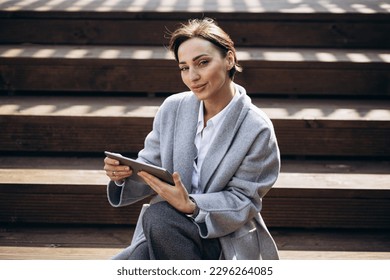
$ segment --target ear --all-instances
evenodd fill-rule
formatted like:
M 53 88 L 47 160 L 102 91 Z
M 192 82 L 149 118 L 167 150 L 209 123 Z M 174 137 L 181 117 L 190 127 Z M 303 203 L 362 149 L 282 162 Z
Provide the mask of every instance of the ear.
M 228 71 L 232 69 L 233 68 L 235 64 L 235 60 L 233 52 L 229 50 L 226 55 L 226 63 L 227 69 Z

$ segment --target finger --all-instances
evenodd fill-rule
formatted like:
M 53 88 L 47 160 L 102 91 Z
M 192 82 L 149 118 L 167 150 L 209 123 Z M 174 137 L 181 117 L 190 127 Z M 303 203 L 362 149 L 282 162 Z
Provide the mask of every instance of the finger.
M 125 171 L 113 171 L 113 174 L 111 174 L 115 177 L 118 177 L 123 178 L 128 177 L 132 175 L 132 170 L 129 170 Z
M 105 164 L 103 168 L 106 172 L 113 171 L 117 169 L 115 168 L 119 165 L 113 164 L 111 164 L 115 162 L 107 161 L 105 160 L 105 162 L 104 160 Z
M 142 171 L 141 171 L 137 173 L 145 182 L 147 184 L 154 190 L 158 193 L 160 194 L 161 192 L 161 188 L 160 186 L 162 182 L 159 179 L 152 175 L 146 172 Z
M 113 169 L 107 170 L 106 169 L 106 174 L 111 180 L 115 181 L 124 179 L 131 176 L 133 172 L 130 168 L 126 167 L 117 167 L 116 169 L 112 170 Z M 127 170 L 121 171 L 123 170 L 121 169 L 129 169 Z
M 188 192 L 186 188 L 183 183 L 182 184 L 181 178 L 178 172 L 174 172 L 172 175 L 175 186 L 177 190 L 177 192 L 181 193 L 184 197 L 188 197 Z
M 110 171 L 118 173 L 125 173 L 131 171 L 131 168 L 128 166 L 123 165 L 117 166 L 111 166 L 113 165 L 107 167 L 110 167 L 104 170 L 108 171 L 106 172 Z
M 174 183 L 175 183 L 175 187 L 176 186 L 182 185 L 181 178 L 178 172 L 174 172 L 172 175 Z
M 142 171 L 140 171 L 136 174 L 139 176 L 144 180 L 146 184 L 150 184 L 152 183 L 151 179 L 151 175 L 146 172 Z
M 118 172 L 123 171 L 128 171 L 132 169 L 128 166 L 124 165 L 114 165 L 106 163 L 107 164 L 105 164 L 103 169 L 107 172 L 112 171 Z
M 120 164 L 118 160 L 112 159 L 108 157 L 107 156 L 104 160 L 105 164 L 118 166 Z
M 110 179 L 111 180 L 115 181 L 116 179 L 117 181 L 116 174 L 113 172 L 115 171 L 108 170 L 107 169 L 106 174 Z

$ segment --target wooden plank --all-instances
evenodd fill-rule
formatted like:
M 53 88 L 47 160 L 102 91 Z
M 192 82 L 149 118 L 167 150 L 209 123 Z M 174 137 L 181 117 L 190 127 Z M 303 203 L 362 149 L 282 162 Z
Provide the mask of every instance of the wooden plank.
M 346 252 L 385 252 L 389 253 L 390 240 L 389 230 L 378 231 L 378 230 L 337 229 L 308 229 L 286 228 L 272 228 L 271 226 L 270 231 L 274 238 L 278 246 L 279 250 L 286 251 L 314 251 L 327 253 L 343 251 Z M 365 242 L 362 240 L 368 240 Z
M 220 25 L 229 33 L 238 46 L 293 47 L 320 47 L 351 48 L 359 47 L 366 48 L 376 48 L 374 47 L 385 48 L 389 44 L 389 40 L 384 38 L 387 31 L 389 33 L 390 25 L 385 23 L 381 25 L 376 22 L 369 21 L 361 24 L 356 21 L 346 21 L 335 19 L 328 21 L 317 20 L 302 21 L 284 20 L 279 22 L 262 20 L 260 14 L 258 19 L 253 21 L 221 21 Z M 361 34 L 366 34 L 370 39 L 366 40 L 360 38 Z
M 305 68 L 301 68 L 305 63 L 286 64 L 282 66 L 267 67 L 255 62 L 241 63 L 246 71 L 237 76 L 237 82 L 246 85 L 249 93 L 280 95 L 285 94 L 299 96 L 313 96 L 317 95 L 324 96 L 354 96 L 358 97 L 363 96 L 385 96 L 389 94 L 388 85 L 390 78 L 386 72 L 381 70 L 357 69 L 349 68 L 349 69 L 334 67 L 326 67 L 330 65 L 323 64 L 321 68 L 317 68 L 311 64 L 306 64 Z
M 180 79 L 177 68 L 173 61 L 162 61 L 158 60 L 154 61 L 144 60 L 129 60 L 123 65 L 118 65 L 107 60 L 98 62 L 96 61 L 79 61 L 73 59 L 70 63 L 74 65 L 65 65 L 64 60 L 51 60 L 48 64 L 44 62 L 38 65 L 34 65 L 37 61 L 32 64 L 26 61 L 16 66 L 11 58 L 10 63 L 1 61 L 0 69 L 1 77 L 4 82 L 0 90 L 5 91 L 16 91 L 23 90 L 34 91 L 38 90 L 55 91 L 115 92 L 170 92 L 173 88 L 176 90 L 183 90 L 184 86 Z
M 65 66 L 62 61 L 57 61 L 56 66 L 43 64 L 39 65 L 32 65 L 27 61 L 23 64 L 17 65 L 12 62 L 7 62 L 0 64 L 0 72 L 1 78 L 4 82 L 0 85 L 0 91 L 6 92 L 29 91 L 88 92 L 149 93 L 167 93 L 187 90 L 178 74 L 177 65 L 172 62 L 162 61 L 155 61 L 153 66 L 149 66 L 144 62 L 135 63 L 129 60 L 129 65 L 125 66 L 102 62 L 98 65 L 88 65 L 88 62 L 73 60 L 73 66 Z M 247 87 L 248 93 L 253 94 L 292 95 L 363 96 L 389 96 L 389 69 L 355 69 L 354 65 L 350 70 L 336 67 L 326 68 L 327 64 L 321 69 L 310 69 L 311 65 L 306 65 L 307 69 L 302 69 L 298 64 L 304 67 L 305 62 L 296 62 L 295 65 L 287 64 L 281 66 L 267 67 L 258 62 L 255 67 L 247 63 L 241 63 L 246 71 L 236 77 L 237 82 Z
M 390 162 L 388 159 L 380 160 L 378 158 L 368 159 L 358 159 L 354 160 L 325 158 L 313 159 L 308 158 L 304 159 L 294 159 L 282 158 L 282 162 L 281 169 L 282 173 L 295 174 L 293 173 L 310 174 L 330 174 L 337 175 L 341 174 L 362 175 L 367 174 L 376 175 L 366 182 L 372 182 L 373 185 L 368 187 L 369 190 L 378 184 L 381 175 L 389 175 Z M 59 156 L 42 155 L 36 156 L 18 155 L 2 155 L 0 158 L 0 169 L 20 169 L 31 170 L 40 169 L 49 171 L 54 169 L 69 170 L 83 170 L 83 172 L 98 171 L 97 175 L 100 178 L 103 162 L 105 156 L 102 152 L 99 156 L 88 156 L 84 155 L 72 156 L 67 155 Z M 89 183 L 95 184 L 105 182 L 100 179 L 92 180 L 85 176 Z M 61 178 L 57 180 L 57 176 L 52 176 L 50 183 L 65 182 Z M 15 176 L 14 179 L 20 178 L 18 183 L 27 182 L 31 181 L 22 177 Z M 316 179 L 316 185 L 323 184 L 321 180 Z M 295 182 L 288 181 L 292 187 Z M 340 181 L 334 182 L 341 187 Z M 125 155 L 133 157 L 130 153 Z M 82 181 L 77 181 L 80 183 L 87 183 Z M 1 180 L 4 182 L 5 177 Z M 81 171 L 80 175 L 84 174 Z M 46 175 L 46 180 L 49 179 Z M 353 187 L 358 189 L 358 186 Z
M 130 59 L 137 60 L 149 59 L 154 60 L 174 60 L 173 55 L 165 48 L 161 46 L 151 46 L 147 45 L 137 46 L 103 45 L 50 45 L 46 44 L 32 45 L 7 44 L 5 45 L 0 45 L 0 57 L 6 59 L 12 58 L 19 59 L 23 58 L 48 59 L 63 59 L 66 61 L 74 59 L 83 59 L 87 61 L 93 59 L 110 60 L 116 60 L 120 63 L 126 65 L 126 60 Z M 353 64 L 370 63 L 385 64 L 390 62 L 390 52 L 386 49 L 363 49 L 359 48 L 347 49 L 323 48 L 284 48 L 278 47 L 274 48 L 258 47 L 254 48 L 242 47 L 237 47 L 237 56 L 239 61 L 278 62 L 282 65 L 287 62 L 326 62 L 331 63 L 344 62 Z M 18 64 L 17 60 L 14 64 Z
M 133 232 L 133 227 L 112 227 L 80 226 L 76 227 L 64 226 L 48 226 L 27 225 L 16 227 L 3 225 L 0 229 L 0 259 L 4 260 L 13 259 L 22 259 L 26 260 L 35 259 L 108 259 L 128 245 Z M 328 260 L 347 259 L 375 260 L 388 259 L 390 255 L 389 231 L 347 230 L 321 230 L 278 228 L 279 229 L 269 228 L 278 247 L 281 259 L 299 259 L 303 260 L 307 259 L 316 260 L 324 259 Z
M 143 148 L 144 139 L 151 129 L 153 118 L 118 117 L 76 117 L 54 116 L 1 116 L 0 123 L 3 132 L 0 137 L 0 146 L 2 151 L 13 152 L 21 151 L 32 152 L 81 152 L 100 153 L 105 150 L 132 153 L 136 153 Z M 388 144 L 388 134 L 390 122 L 386 121 L 361 121 L 339 120 L 290 120 L 273 120 L 282 155 L 364 156 L 372 156 L 385 157 L 390 155 L 390 148 Z M 291 139 L 302 139 L 299 141 L 291 141 Z
M 301 172 L 297 173 L 283 172 L 283 170 L 272 191 L 268 195 L 276 198 L 285 196 L 297 198 L 302 198 L 311 197 L 317 195 L 323 198 L 337 198 L 348 192 L 348 198 L 371 198 L 375 199 L 380 198 L 388 199 L 390 186 L 389 182 L 390 174 L 384 173 L 380 175 L 376 174 L 334 173 L 319 173 Z M 0 168 L 0 175 L 3 193 L 27 194 L 51 194 L 55 195 L 65 193 L 69 195 L 81 195 L 87 193 L 93 195 L 105 194 L 106 185 L 108 180 L 102 168 L 97 170 L 73 169 L 68 169 L 60 168 L 56 169 L 36 168 L 20 168 Z M 389 165 L 386 161 L 380 165 L 374 164 L 375 168 L 384 168 Z M 34 165 L 37 161 L 32 156 L 30 166 Z M 16 185 L 20 187 L 13 189 L 5 186 Z M 104 155 L 100 158 L 101 166 L 103 163 Z M 55 162 L 56 158 L 54 156 L 52 162 Z M 74 187 L 79 185 L 83 188 Z
M 319 198 L 318 196 L 306 197 L 305 191 L 302 191 L 304 198 L 292 198 L 287 196 L 282 198 L 278 198 L 272 197 L 272 191 L 263 201 L 262 215 L 267 225 L 274 227 L 334 228 L 389 228 L 390 219 L 389 215 L 390 211 L 389 203 L 389 199 L 339 198 Z
M 3 82 L 0 86 L 0 91 L 72 91 L 95 92 L 141 92 L 145 93 L 156 92 L 170 93 L 187 90 L 181 80 L 177 65 L 168 53 L 162 47 L 134 47 L 130 48 L 106 46 L 98 47 L 90 47 L 70 46 L 66 47 L 42 46 L 17 46 L 13 45 L 0 47 L 0 78 Z M 358 96 L 389 95 L 390 68 L 390 53 L 384 50 L 370 51 L 360 50 L 308 49 L 252 49 L 244 48 L 238 52 L 240 62 L 244 68 L 244 72 L 237 75 L 237 82 L 245 85 L 250 94 L 334 95 L 349 95 Z
M 274 188 L 263 201 L 264 205 L 262 211 L 263 218 L 269 226 L 276 227 L 339 228 L 389 228 L 390 220 L 389 191 L 372 190 L 360 191 L 358 196 L 352 196 L 348 193 L 357 193 L 357 191 L 340 190 L 335 191 L 330 189 L 318 191 L 314 189 L 309 190 L 303 189 L 299 190 L 303 198 L 290 196 L 291 191 L 284 194 L 284 189 Z M 101 187 L 101 192 L 97 194 L 69 194 L 65 191 L 70 188 L 64 188 L 61 194 L 62 185 L 57 191 L 43 193 L 31 193 L 30 186 L 23 186 L 15 184 L 5 184 L 0 187 L 1 196 L 0 221 L 10 223 L 57 223 L 80 224 L 135 224 L 142 204 L 147 202 L 147 200 L 122 208 L 112 208 L 107 201 L 105 188 Z M 371 192 L 376 197 L 385 196 L 381 198 L 369 198 Z M 326 194 L 324 198 L 318 197 L 322 194 Z M 19 189 L 14 192 L 9 189 Z M 31 189 L 42 188 L 37 186 Z M 53 190 L 57 187 L 52 185 Z
M 51 225 L 40 225 L 36 224 L 22 225 L 17 225 L 3 224 L 0 228 L 0 246 L 27 247 L 74 248 L 122 248 L 128 245 L 133 235 L 134 230 L 134 226 L 121 225 L 121 226 Z M 275 240 L 278 246 L 279 250 L 314 251 L 327 251 L 386 252 L 390 253 L 390 237 L 389 230 L 384 230 L 380 231 L 376 230 L 348 229 L 309 229 L 287 228 L 276 228 L 270 227 L 269 229 Z M 370 242 L 362 242 L 362 240 L 370 240 Z
M 0 121 L 4 133 L 0 136 L 1 150 L 6 151 L 86 152 L 100 153 L 105 150 L 111 150 L 132 153 L 137 153 L 143 146 L 144 139 L 150 130 L 154 116 L 163 100 L 162 98 L 153 98 L 96 97 L 92 100 L 88 97 L 27 97 L 2 97 L 2 105 L 0 105 Z M 370 100 L 331 100 L 325 99 L 305 100 L 297 99 L 286 100 L 278 99 L 256 98 L 253 102 L 267 113 L 274 123 L 281 150 L 283 155 L 378 155 L 385 156 L 389 154 L 389 149 L 387 143 L 387 134 L 390 117 L 390 106 L 387 102 Z M 300 136 L 301 141 L 290 141 Z M 111 136 L 112 132 L 117 135 L 114 140 Z M 129 140 L 127 135 L 133 135 Z
M 0 228 L 0 247 L 6 246 L 23 247 L 78 248 L 122 248 L 130 243 L 134 230 L 134 226 L 122 225 L 118 226 L 112 225 L 107 226 L 85 225 L 44 225 L 40 224 L 18 225 L 3 224 Z
M 229 14 L 233 12 L 240 14 L 244 13 L 250 17 L 252 13 L 259 13 L 265 16 L 272 14 L 278 13 L 314 15 L 331 15 L 335 13 L 340 16 L 353 15 L 377 14 L 378 15 L 388 13 L 387 7 L 383 5 L 381 1 L 360 0 L 361 5 L 352 5 L 356 2 L 352 0 L 346 0 L 341 4 L 337 1 L 332 0 L 321 5 L 315 0 L 305 0 L 304 5 L 300 2 L 269 1 L 265 1 L 261 3 L 255 1 L 247 2 L 240 1 L 228 2 L 221 2 L 217 0 L 211 0 L 200 2 L 192 2 L 186 1 L 172 2 L 161 0 L 157 1 L 139 2 L 131 2 L 111 0 L 107 0 L 103 2 L 80 2 L 76 0 L 70 0 L 62 2 L 38 2 L 26 3 L 20 0 L 10 0 L 0 3 L 0 10 L 34 15 L 39 17 L 60 16 L 66 16 L 81 15 L 103 18 L 112 17 L 112 13 L 130 17 L 140 15 L 133 12 L 139 12 L 145 17 L 178 17 L 177 12 L 214 12 L 219 11 L 222 15 Z M 46 12 L 39 14 L 33 11 Z
M 20 43 L 79 44 L 115 44 L 132 45 L 136 44 L 161 45 L 168 43 L 164 36 L 167 29 L 172 30 L 181 22 L 185 22 L 190 18 L 202 17 L 206 16 L 217 19 L 219 23 L 231 36 L 239 46 L 272 46 L 295 47 L 349 47 L 386 48 L 390 45 L 390 41 L 386 35 L 390 30 L 389 17 L 384 13 L 319 13 L 298 12 L 293 13 L 267 12 L 218 12 L 214 11 L 185 12 L 181 9 L 180 14 L 174 11 L 164 12 L 108 12 L 104 13 L 89 11 L 74 12 L 48 11 L 38 13 L 33 11 L 4 11 L 0 13 L 0 26 L 5 27 L 0 30 L 0 43 Z M 24 28 L 29 25 L 29 29 Z M 40 32 L 43 28 L 45 32 Z
M 390 164 L 387 160 L 382 162 L 374 161 L 325 161 L 321 163 L 283 161 L 281 176 L 274 187 L 264 199 L 263 217 L 271 227 L 299 227 L 322 228 L 332 227 L 343 228 L 390 228 L 390 190 L 388 169 Z M 103 156 L 100 158 L 79 160 L 71 158 L 51 158 L 5 157 L 0 163 L 3 167 L 0 171 L 0 221 L 11 223 L 40 223 L 107 224 L 115 224 L 119 225 L 136 223 L 141 205 L 148 202 L 148 199 L 127 207 L 113 208 L 107 203 L 106 190 L 107 178 L 101 168 L 90 169 L 102 164 Z M 76 170 L 71 164 L 76 161 Z M 304 166 L 305 172 L 299 171 Z
M 80 247 L 76 248 L 25 247 L 0 246 L 0 259 L 3 260 L 107 260 L 121 251 L 124 248 L 84 248 Z M 390 257 L 390 252 L 358 252 L 352 251 L 348 252 L 342 251 L 334 251 L 290 250 L 279 250 L 279 253 L 281 260 L 388 260 Z
M 111 257 L 120 252 L 120 249 L 106 248 L 61 248 L 39 247 L 24 247 L 0 246 L 0 259 L 5 260 L 109 260 Z
M 306 251 L 288 250 L 284 251 L 279 251 L 281 261 L 282 260 L 378 260 L 382 259 L 388 261 L 390 253 L 386 252 L 355 252 L 333 251 Z
M 70 187 L 56 186 L 50 186 L 54 190 L 44 193 L 32 192 L 41 186 L 36 186 L 30 190 L 30 185 L 7 185 L 26 192 L 12 193 L 6 185 L 2 185 L 1 190 L 2 196 L 0 210 L 1 208 L 0 221 L 8 223 L 44 223 L 67 224 L 109 224 L 113 225 L 120 224 L 135 224 L 137 220 L 142 204 L 148 202 L 149 199 L 143 201 L 126 207 L 118 208 L 111 207 L 107 201 L 106 190 L 105 186 L 99 186 L 100 192 L 88 193 L 88 188 L 84 189 L 84 193 L 78 194 L 66 193 Z M 73 189 L 78 186 L 72 186 Z
M 298 121 L 294 120 L 275 120 L 273 121 L 278 142 L 282 155 L 341 156 L 388 156 L 390 152 L 387 142 L 389 128 L 387 122 L 332 121 L 310 120 L 302 120 Z M 299 141 L 292 141 L 292 139 L 299 139 Z
M 4 96 L 0 96 L 0 116 L 22 116 L 27 117 L 31 116 L 74 117 L 111 117 L 124 118 L 131 117 L 148 119 L 153 118 L 166 97 L 152 97 L 96 96 L 48 95 L 37 93 L 36 95 Z M 273 98 L 252 96 L 252 101 L 256 106 L 260 108 L 273 120 L 281 120 L 285 119 L 292 120 L 337 120 L 360 121 L 380 121 L 385 122 L 390 120 L 390 103 L 385 100 L 361 99 L 305 98 Z M 316 127 L 315 122 L 311 126 Z
M 151 129 L 152 123 L 152 119 L 130 117 L 126 118 L 94 117 L 90 118 L 78 117 L 39 117 L 32 116 L 21 119 L 17 117 L 2 116 L 0 120 L 0 125 L 4 130 L 0 141 L 3 151 L 20 151 L 53 152 L 101 152 L 105 150 L 117 151 L 138 152 L 143 146 L 143 141 Z

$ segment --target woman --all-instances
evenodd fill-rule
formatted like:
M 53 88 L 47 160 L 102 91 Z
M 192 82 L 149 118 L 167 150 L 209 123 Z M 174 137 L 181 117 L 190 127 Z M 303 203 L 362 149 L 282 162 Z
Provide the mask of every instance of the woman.
M 146 138 L 144 149 L 139 152 L 138 160 L 162 167 L 173 173 L 175 185 L 170 185 L 149 174 L 142 172 L 135 174 L 127 167 L 112 159 L 106 157 L 104 169 L 111 180 L 108 185 L 108 198 L 111 204 L 116 207 L 130 204 L 156 193 L 149 204 L 143 207 L 136 228 L 131 245 L 113 259 L 278 259 L 278 253 L 275 244 L 261 217 L 262 199 L 276 181 L 280 167 L 280 156 L 272 124 L 266 115 L 259 109 L 253 105 L 244 88 L 233 82 L 235 73 L 241 70 L 236 58 L 236 53 L 233 42 L 225 32 L 210 18 L 200 20 L 191 20 L 171 34 L 170 47 L 178 64 L 183 82 L 191 90 L 170 96 L 164 102 L 155 116 L 153 129 Z M 134 181 L 131 176 L 140 176 L 146 184 Z

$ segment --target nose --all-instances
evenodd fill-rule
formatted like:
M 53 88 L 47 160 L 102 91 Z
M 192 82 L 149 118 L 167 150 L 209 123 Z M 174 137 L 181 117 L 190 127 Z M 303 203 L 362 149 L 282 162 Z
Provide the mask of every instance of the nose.
M 197 70 L 196 72 L 196 69 L 192 68 L 191 68 L 189 69 L 190 75 L 190 80 L 193 81 L 199 80 L 200 76 Z

